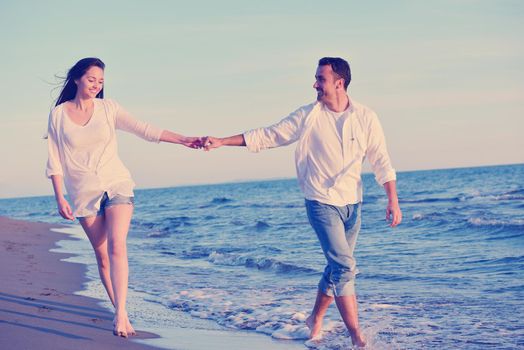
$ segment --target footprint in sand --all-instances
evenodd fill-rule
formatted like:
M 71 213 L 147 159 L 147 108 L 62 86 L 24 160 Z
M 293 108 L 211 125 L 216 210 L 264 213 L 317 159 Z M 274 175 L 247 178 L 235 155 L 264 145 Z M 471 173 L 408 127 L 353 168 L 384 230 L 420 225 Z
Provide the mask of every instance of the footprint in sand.
M 44 292 L 41 292 L 40 295 L 45 296 L 51 296 L 49 295 L 58 296 L 62 295 L 64 294 L 60 292 L 53 288 L 43 288 Z
M 38 307 L 38 312 L 43 312 L 41 313 L 45 312 L 48 313 L 46 312 L 50 312 L 53 310 L 50 308 L 45 306 L 42 306 Z

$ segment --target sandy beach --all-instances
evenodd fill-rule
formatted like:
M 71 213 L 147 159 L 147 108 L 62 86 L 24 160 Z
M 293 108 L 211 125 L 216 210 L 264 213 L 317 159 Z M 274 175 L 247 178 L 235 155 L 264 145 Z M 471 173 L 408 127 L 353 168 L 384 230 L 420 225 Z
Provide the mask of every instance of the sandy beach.
M 101 300 L 76 294 L 85 288 L 87 265 L 63 261 L 73 255 L 57 251 L 57 241 L 72 240 L 77 238 L 54 231 L 62 226 L 43 223 L 36 223 L 0 217 L 0 321 L 1 347 L 7 349 L 157 349 L 185 349 L 189 350 L 212 349 L 297 349 L 305 348 L 297 342 L 276 341 L 265 335 L 242 331 L 226 330 L 221 327 L 202 327 L 202 323 L 211 321 L 193 319 L 188 315 L 178 312 L 174 312 L 181 326 L 162 329 L 144 330 L 140 325 L 136 328 L 137 336 L 127 339 L 116 337 L 112 335 L 112 314 L 105 308 L 100 305 Z
M 51 231 L 53 225 L 21 221 L 0 217 L 0 323 L 1 347 L 7 349 L 158 349 L 112 335 L 112 314 L 98 305 L 99 300 L 73 294 L 82 288 L 86 267 L 83 265 L 63 262 L 59 259 L 67 258 L 67 254 L 49 252 L 58 240 L 68 237 Z M 159 336 L 138 329 L 137 339 L 151 339 Z

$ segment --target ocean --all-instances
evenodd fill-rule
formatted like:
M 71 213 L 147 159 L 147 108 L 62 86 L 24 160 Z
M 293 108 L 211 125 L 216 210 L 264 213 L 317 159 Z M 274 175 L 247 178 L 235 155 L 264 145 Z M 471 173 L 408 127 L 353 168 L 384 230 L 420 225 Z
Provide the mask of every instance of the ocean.
M 524 169 L 524 164 L 515 165 L 407 172 L 399 172 L 397 183 L 404 221 L 392 230 L 385 221 L 386 196 L 371 174 L 364 174 L 363 224 L 355 250 L 359 273 L 356 284 L 361 325 L 372 349 L 524 349 Z M 262 334 L 278 339 L 292 339 L 306 349 L 346 349 L 352 347 L 345 328 L 334 305 L 330 307 L 324 325 L 324 337 L 318 341 L 307 341 L 304 321 L 313 306 L 317 284 L 326 263 L 314 232 L 308 224 L 302 194 L 295 179 L 135 190 L 136 209 L 128 239 L 130 271 L 130 316 L 161 328 L 180 315 L 195 320 L 204 320 L 223 329 L 235 329 Z M 0 215 L 33 221 L 67 223 L 57 215 L 53 197 L 0 199 Z M 95 282 L 88 284 L 86 293 L 102 295 L 88 241 L 83 240 L 63 246 L 78 255 L 80 260 L 90 265 L 90 276 Z

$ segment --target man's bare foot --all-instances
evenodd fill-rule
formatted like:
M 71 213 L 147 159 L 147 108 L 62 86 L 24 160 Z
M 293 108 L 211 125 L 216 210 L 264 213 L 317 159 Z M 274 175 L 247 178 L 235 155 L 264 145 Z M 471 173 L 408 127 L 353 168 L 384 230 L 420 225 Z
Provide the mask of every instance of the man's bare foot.
M 359 332 L 358 331 L 355 335 L 351 334 L 352 344 L 358 348 L 364 348 L 366 347 L 366 343 L 365 339 L 361 333 Z
M 121 314 L 123 315 L 115 315 L 115 317 L 113 321 L 113 334 L 116 336 L 127 338 L 128 335 L 127 330 L 127 325 L 128 319 L 126 314 Z
M 305 322 L 308 327 L 310 330 L 310 334 L 309 338 L 312 339 L 319 337 L 320 335 L 321 330 L 322 326 L 322 320 L 319 320 L 315 321 L 315 318 L 311 314 L 306 320 Z

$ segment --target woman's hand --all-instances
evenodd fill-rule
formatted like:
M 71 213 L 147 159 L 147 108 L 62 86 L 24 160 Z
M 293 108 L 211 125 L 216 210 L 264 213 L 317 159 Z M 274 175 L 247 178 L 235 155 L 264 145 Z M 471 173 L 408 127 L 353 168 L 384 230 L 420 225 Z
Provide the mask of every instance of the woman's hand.
M 202 148 L 202 145 L 201 138 L 197 137 L 182 137 L 180 141 L 180 144 L 185 146 L 189 148 L 196 149 Z
M 73 216 L 71 207 L 65 198 L 61 198 L 57 200 L 57 205 L 59 213 L 63 218 L 69 220 L 74 221 L 75 218 Z

